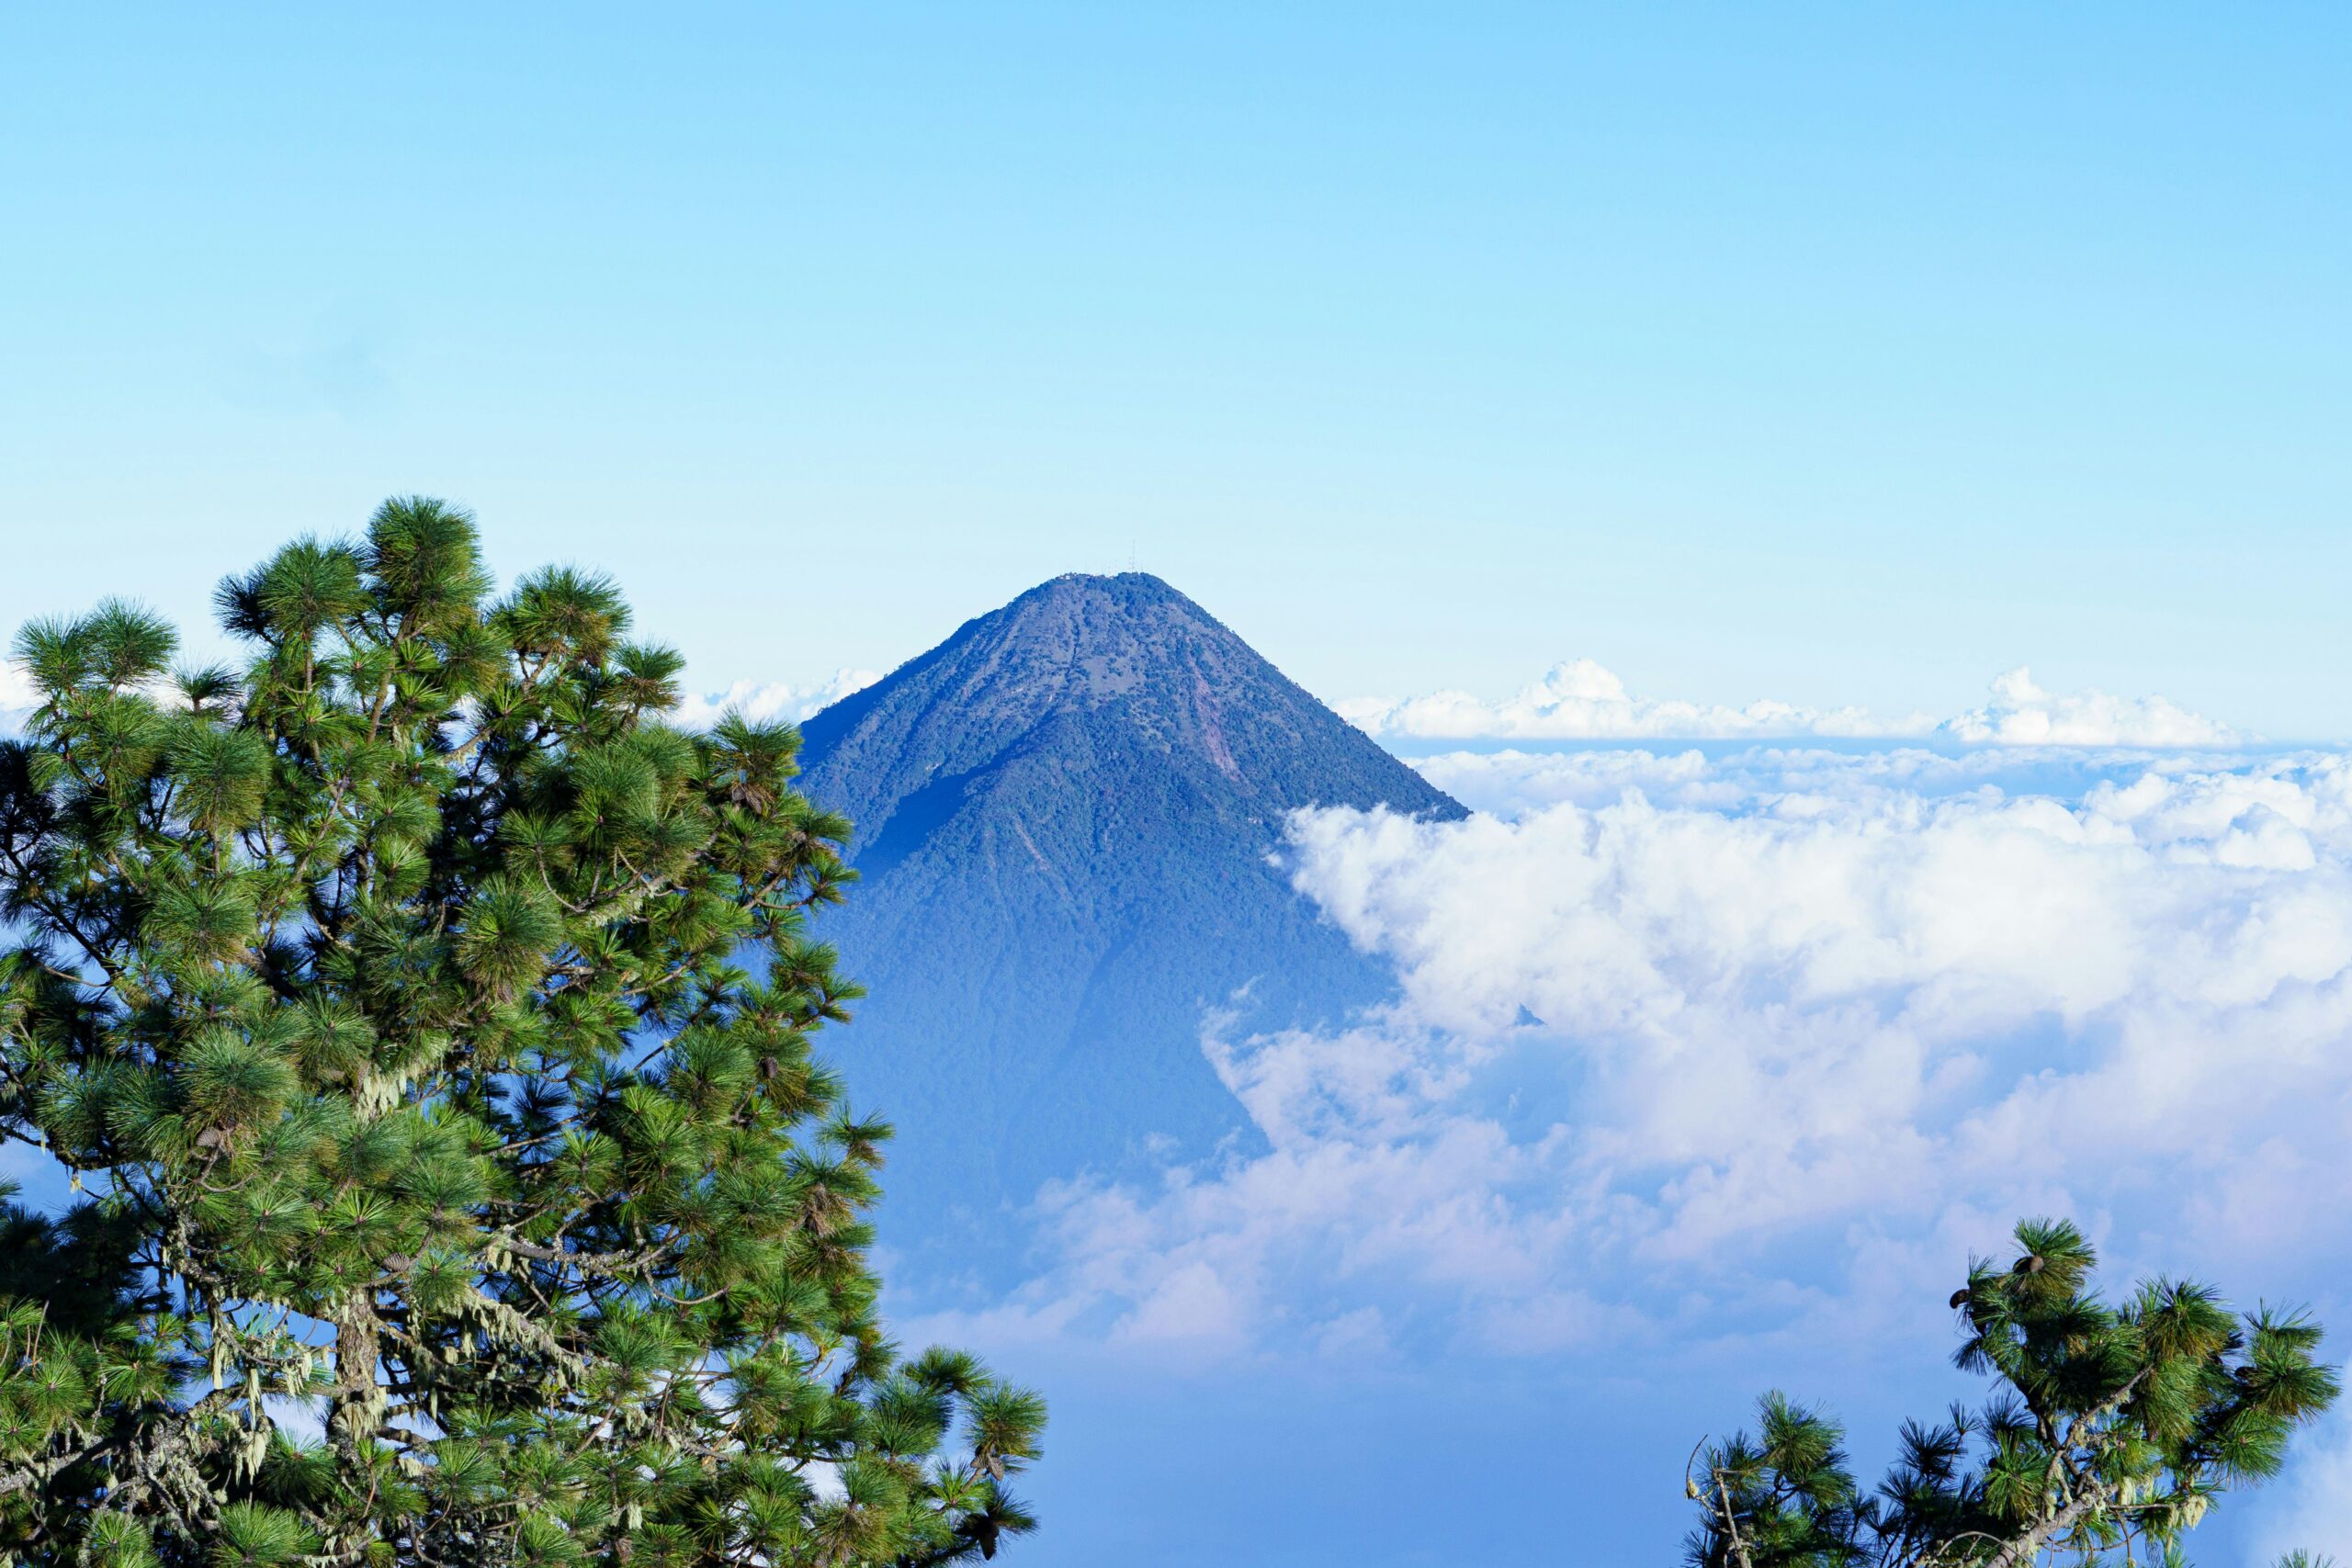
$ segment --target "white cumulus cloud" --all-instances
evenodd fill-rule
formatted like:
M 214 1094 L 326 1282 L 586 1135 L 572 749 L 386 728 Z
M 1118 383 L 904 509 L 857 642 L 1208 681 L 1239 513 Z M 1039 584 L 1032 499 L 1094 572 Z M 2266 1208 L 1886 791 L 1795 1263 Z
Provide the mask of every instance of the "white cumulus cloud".
M 1824 710 L 1763 699 L 1738 707 L 1633 696 L 1620 677 L 1591 659 L 1580 659 L 1555 665 L 1541 679 L 1502 702 L 1489 702 L 1453 689 L 1403 700 L 1368 698 L 1341 701 L 1336 710 L 1375 737 L 1450 739 L 1733 739 L 1774 736 L 1877 737 L 1921 733 L 1932 726 L 1925 716 L 1887 722 L 1855 707 Z
M 2237 745 L 2245 738 L 2229 728 L 2182 708 L 2159 695 L 2130 700 L 2094 691 L 2075 694 L 2052 694 L 2038 687 L 2027 668 L 2021 666 L 1996 678 L 1989 704 L 1948 720 L 1939 729 L 1954 739 L 1971 744 L 2211 748 Z
M 1588 658 L 1555 665 L 1542 679 L 1506 700 L 1490 701 L 1452 689 L 1407 699 L 1363 698 L 1340 702 L 1338 711 L 1376 738 L 1416 740 L 1758 739 L 1770 738 L 1871 739 L 1912 738 L 1968 745 L 2176 748 L 2231 746 L 2244 739 L 2234 731 L 2157 696 L 2132 699 L 2094 692 L 2068 694 L 2042 691 L 2023 666 L 1996 679 L 1987 704 L 1939 723 L 1928 715 L 1879 716 L 1853 706 L 1825 709 L 1765 698 L 1734 706 L 1634 695 L 1620 676 Z

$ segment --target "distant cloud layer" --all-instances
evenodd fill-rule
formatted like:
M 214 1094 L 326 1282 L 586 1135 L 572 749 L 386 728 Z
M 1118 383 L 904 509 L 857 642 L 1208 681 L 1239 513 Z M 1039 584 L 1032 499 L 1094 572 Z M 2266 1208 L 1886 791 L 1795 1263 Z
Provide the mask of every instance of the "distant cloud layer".
M 670 715 L 673 721 L 687 728 L 707 728 L 730 709 L 760 721 L 784 720 L 797 723 L 846 696 L 875 683 L 881 676 L 874 671 L 843 668 L 827 681 L 802 684 L 743 680 L 736 682 L 724 692 L 689 695 Z M 26 671 L 14 661 L 0 660 L 0 733 L 15 733 L 40 699 Z
M 2096 692 L 2064 695 L 2041 690 L 2023 666 L 1995 680 L 1987 705 L 1939 722 L 1925 713 L 1888 718 L 1854 707 L 1822 709 L 1765 699 L 1735 707 L 1632 695 L 1619 676 L 1589 658 L 1558 664 L 1513 697 L 1495 703 L 1453 690 L 1404 700 L 1368 698 L 1340 702 L 1337 710 L 1377 739 L 1476 740 L 1738 739 L 1781 738 L 1869 739 L 1917 738 L 1969 744 L 2162 747 L 2226 747 L 2244 739 L 2236 732 L 2158 697 L 2127 699 Z
M 741 680 L 723 692 L 688 696 L 671 715 L 673 721 L 688 729 L 706 729 L 729 710 L 741 712 L 746 717 L 763 722 L 780 719 L 797 723 L 846 696 L 875 683 L 881 678 L 878 672 L 843 668 L 827 682 L 801 685 Z
M 2245 736 L 2157 696 L 2131 700 L 2096 692 L 2063 695 L 2041 690 L 2023 667 L 1998 677 L 1985 705 L 1939 722 L 1921 714 L 1889 720 L 1858 708 L 1817 709 L 1762 699 L 1738 708 L 1629 695 L 1620 677 L 1589 659 L 1555 665 L 1542 680 L 1504 702 L 1488 702 L 1452 690 L 1405 700 L 1355 699 L 1339 702 L 1337 711 L 1377 739 L 1402 740 L 1768 739 L 1926 739 L 1950 745 L 2162 748 L 2221 748 L 2241 744 Z M 881 679 L 876 671 L 843 668 L 828 680 L 803 683 L 740 680 L 722 692 L 688 695 L 671 716 L 686 728 L 706 728 L 731 707 L 755 718 L 800 721 Z M 38 700 L 22 668 L 0 661 L 0 728 L 14 729 Z
M 2075 694 L 2051 694 L 2038 687 L 2024 666 L 1999 676 L 1993 684 L 1993 700 L 1984 707 L 1964 713 L 1939 727 L 1939 733 L 1965 743 L 2091 747 L 2202 748 L 2235 746 L 2246 739 L 2231 728 L 2184 709 L 2158 695 L 2131 700 L 2094 691 Z
M 1204 1047 L 1264 1140 L 1135 1184 L 1079 1179 L 1049 1189 L 1037 1210 L 1047 1264 L 1022 1292 L 959 1326 L 995 1339 L 1089 1333 L 1170 1354 L 1224 1356 L 1265 1348 L 1374 1359 L 1409 1343 L 1544 1357 L 1609 1343 L 1699 1345 L 1766 1331 L 1934 1352 L 1949 1329 L 1940 1303 L 1973 1250 L 1991 1250 L 2019 1213 L 2069 1213 L 2091 1224 L 2119 1269 L 2192 1269 L 2247 1295 L 2312 1293 L 2352 1267 L 2352 1193 L 2333 1168 L 2352 1133 L 2352 761 L 2336 753 L 2196 759 L 2039 750 L 1997 753 L 1755 751 L 1712 764 L 1695 754 L 1436 759 L 1422 765 L 1446 784 L 1477 768 L 1501 811 L 1443 825 L 1340 809 L 1296 817 L 1290 845 L 1296 885 L 1357 942 L 1396 964 L 1401 999 L 1340 1028 L 1235 1039 L 1213 1020 Z

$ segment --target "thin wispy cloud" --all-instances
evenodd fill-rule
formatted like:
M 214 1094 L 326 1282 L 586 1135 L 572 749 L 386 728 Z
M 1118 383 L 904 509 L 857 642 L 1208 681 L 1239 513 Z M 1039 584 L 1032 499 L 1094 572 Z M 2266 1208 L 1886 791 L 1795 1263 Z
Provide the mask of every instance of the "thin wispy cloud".
M 1589 658 L 1560 663 L 1510 698 L 1494 701 L 1451 690 L 1405 699 L 1361 698 L 1338 703 L 1338 711 L 1376 738 L 1403 740 L 1578 740 L 1825 739 L 1916 739 L 1968 744 L 2208 748 L 2235 745 L 2246 739 L 2234 730 L 2157 696 L 2127 699 L 2095 691 L 2059 694 L 2041 689 L 2023 666 L 1997 677 L 1984 705 L 1940 719 L 1924 713 L 1883 716 L 1857 707 L 1821 708 L 1770 699 L 1735 706 L 1634 695 L 1618 675 Z

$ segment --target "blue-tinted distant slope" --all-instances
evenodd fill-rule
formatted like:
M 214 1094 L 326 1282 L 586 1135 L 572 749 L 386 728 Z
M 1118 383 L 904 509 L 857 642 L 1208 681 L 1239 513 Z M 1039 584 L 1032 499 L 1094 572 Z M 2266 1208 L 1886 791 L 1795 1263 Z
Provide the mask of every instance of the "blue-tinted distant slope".
M 1118 1167 L 1154 1138 L 1198 1154 L 1247 1124 L 1198 1047 L 1204 1010 L 1240 993 L 1247 1028 L 1329 1018 L 1385 995 L 1386 977 L 1301 900 L 1269 860 L 1286 812 L 1308 805 L 1376 806 L 1451 818 L 1463 809 L 1290 681 L 1197 605 L 1156 577 L 1063 576 L 1031 591 L 806 725 L 805 792 L 854 819 L 854 859 L 865 879 L 820 925 L 870 995 L 834 1047 L 857 1103 L 883 1110 L 901 1125 L 885 1212 L 893 1239 L 909 1246 L 1028 1201 L 1045 1179 Z

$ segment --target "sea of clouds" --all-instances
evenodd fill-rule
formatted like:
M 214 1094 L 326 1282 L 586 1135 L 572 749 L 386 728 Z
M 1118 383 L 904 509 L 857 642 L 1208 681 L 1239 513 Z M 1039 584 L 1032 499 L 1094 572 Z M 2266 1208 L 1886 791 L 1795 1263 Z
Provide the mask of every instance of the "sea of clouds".
M 1273 1334 L 1370 1344 L 1435 1323 L 1494 1350 L 1543 1352 L 1596 1333 L 1737 1333 L 1755 1327 L 1758 1303 L 1849 1290 L 1817 1272 L 1820 1236 L 1838 1237 L 1853 1278 L 1930 1303 L 2021 1213 L 2067 1212 L 2101 1232 L 2124 1263 L 2191 1259 L 2231 1279 L 2312 1283 L 2314 1260 L 2352 1258 L 2352 1186 L 2335 1174 L 2352 1118 L 2352 766 L 2345 754 L 2016 754 L 1753 749 L 1713 760 L 1690 750 L 1440 755 L 1421 768 L 1481 809 L 1455 824 L 1340 809 L 1299 814 L 1286 850 L 1295 884 L 1360 946 L 1395 964 L 1398 998 L 1336 1031 L 1230 1038 L 1213 1018 L 1203 1046 L 1263 1138 L 1260 1147 L 1166 1170 L 1155 1188 L 1063 1182 L 1039 1206 L 1057 1259 L 1021 1302 L 1053 1331 L 1103 1314 L 1113 1337 L 1238 1349 Z M 2067 793 L 2016 793 L 1993 780 L 2021 775 Z
M 1162 1359 L 1572 1360 L 1608 1347 L 1678 1354 L 1808 1341 L 1931 1371 L 1951 1348 L 1947 1293 L 2027 1213 L 2075 1216 L 2103 1247 L 2118 1287 L 2139 1271 L 2195 1272 L 2240 1298 L 2312 1302 L 2330 1323 L 2352 1311 L 2352 754 L 2248 748 L 2228 728 L 2160 701 L 2044 694 L 2018 671 L 1976 713 L 1870 741 L 1825 715 L 1804 735 L 1742 745 L 1542 746 L 1542 723 L 1643 727 L 1668 706 L 1600 696 L 1355 711 L 1377 734 L 1475 741 L 1413 764 L 1474 810 L 1458 823 L 1345 809 L 1298 813 L 1282 858 L 1300 893 L 1398 977 L 1395 1000 L 1330 1030 L 1238 1036 L 1212 1012 L 1202 1044 L 1258 1135 L 1136 1183 L 1073 1177 L 1039 1196 L 1039 1268 L 1012 1297 L 939 1324 L 997 1343 L 1091 1337 Z M 2327 1482 L 2352 1463 L 2352 1421 L 2337 1420 L 2262 1511 L 2281 1540 L 2352 1541 L 2352 1504 Z

